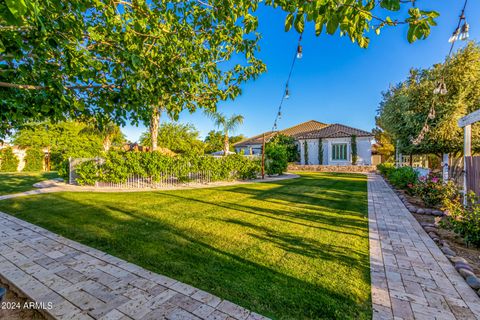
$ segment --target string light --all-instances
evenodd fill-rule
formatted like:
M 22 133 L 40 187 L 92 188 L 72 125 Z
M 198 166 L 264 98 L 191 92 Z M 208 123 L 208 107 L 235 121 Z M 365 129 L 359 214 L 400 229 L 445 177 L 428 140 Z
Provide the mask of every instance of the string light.
M 465 22 L 463 26 L 462 27 L 459 39 L 463 41 L 467 40 L 469 37 L 469 24 Z
M 288 84 L 285 91 L 285 97 L 284 95 L 285 99 L 289 99 L 290 95 L 289 89 L 288 88 Z
M 458 39 L 463 41 L 469 38 L 469 25 L 466 21 L 465 12 L 468 0 L 465 0 L 458 22 L 457 26 L 452 34 L 448 40 L 449 43 L 451 43 L 450 49 L 448 54 L 446 64 L 448 64 L 449 58 L 453 51 L 455 43 Z M 426 118 L 423 126 L 420 132 L 416 138 L 410 138 L 412 144 L 417 145 L 421 143 L 430 129 L 427 121 L 435 119 L 436 113 L 434 103 L 432 105 Z M 441 79 L 436 83 L 433 92 L 434 95 L 446 95 L 448 92 L 444 77 L 445 65 L 442 71 Z
M 297 58 L 300 59 L 303 57 L 303 49 L 301 45 L 299 44 L 297 48 Z
M 278 120 L 280 120 L 282 116 L 281 112 L 283 103 L 285 100 L 290 98 L 289 82 L 296 62 L 296 60 L 301 59 L 303 56 L 303 49 L 301 45 L 302 37 L 302 32 L 299 37 L 295 54 L 293 58 L 289 73 L 285 84 L 285 88 L 279 105 L 272 129 L 272 131 L 277 131 L 278 129 Z
M 460 32 L 460 29 L 458 28 L 456 28 L 452 35 L 447 42 L 452 43 L 458 40 Z

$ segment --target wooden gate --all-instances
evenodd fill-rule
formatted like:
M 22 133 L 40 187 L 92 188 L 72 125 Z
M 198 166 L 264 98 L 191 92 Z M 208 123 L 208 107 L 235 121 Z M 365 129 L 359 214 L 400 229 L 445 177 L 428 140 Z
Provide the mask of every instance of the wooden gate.
M 474 191 L 478 197 L 479 195 L 480 197 L 480 156 L 469 156 L 465 157 L 465 164 L 467 183 L 466 181 L 467 190 L 470 191 Z

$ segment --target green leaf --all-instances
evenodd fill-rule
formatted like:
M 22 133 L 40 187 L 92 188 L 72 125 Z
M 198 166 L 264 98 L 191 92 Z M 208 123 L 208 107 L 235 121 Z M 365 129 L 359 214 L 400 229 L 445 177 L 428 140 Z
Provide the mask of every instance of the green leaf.
M 27 11 L 27 6 L 25 2 L 25 0 L 5 0 L 6 3 L 8 8 L 13 15 L 17 18 L 21 18 Z
M 328 21 L 327 24 L 327 29 L 326 29 L 328 34 L 333 35 L 336 31 L 338 27 L 338 20 L 336 15 L 332 15 Z
M 396 11 L 400 10 L 400 0 L 383 0 L 379 3 L 381 7 L 391 11 Z
M 320 17 L 318 17 L 315 23 L 315 32 L 316 36 L 319 36 L 322 32 L 323 27 L 324 23 L 323 19 Z
M 289 31 L 291 28 L 293 23 L 293 19 L 294 19 L 293 13 L 289 13 L 287 16 L 285 23 L 285 31 Z
M 294 26 L 295 26 L 296 31 L 300 33 L 303 32 L 304 28 L 304 20 L 305 18 L 303 12 L 302 14 L 298 13 L 296 17 Z

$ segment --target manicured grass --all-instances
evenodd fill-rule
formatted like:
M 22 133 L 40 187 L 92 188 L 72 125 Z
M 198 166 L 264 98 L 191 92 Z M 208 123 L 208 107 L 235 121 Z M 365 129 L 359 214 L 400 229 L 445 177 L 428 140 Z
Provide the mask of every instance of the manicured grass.
M 38 182 L 45 180 L 52 179 L 58 177 L 57 172 L 20 172 L 18 173 L 0 173 L 0 195 L 16 193 L 22 192 L 30 190 L 35 189 L 32 185 Z
M 193 285 L 275 319 L 371 319 L 366 176 L 353 174 L 311 173 L 297 179 L 274 182 L 205 189 L 140 193 L 57 193 L 18 198 L 0 202 L 0 210 L 149 269 Z

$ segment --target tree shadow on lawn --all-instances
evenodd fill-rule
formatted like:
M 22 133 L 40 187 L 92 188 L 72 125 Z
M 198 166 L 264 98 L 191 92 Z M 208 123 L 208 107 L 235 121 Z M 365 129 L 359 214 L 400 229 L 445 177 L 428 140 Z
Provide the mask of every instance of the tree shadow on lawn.
M 16 173 L 0 173 L 0 195 L 16 193 L 34 189 L 33 184 L 43 180 L 52 179 L 58 177 L 57 172 L 20 172 Z
M 361 301 L 356 297 L 348 294 L 349 290 L 342 287 L 336 291 L 291 276 L 219 248 L 201 240 L 205 235 L 199 234 L 193 230 L 182 230 L 153 218 L 147 217 L 141 212 L 135 212 L 111 208 L 133 218 L 128 223 L 133 230 L 144 228 L 146 222 L 153 232 L 160 231 L 161 239 L 157 242 L 168 247 L 162 252 L 148 251 L 147 256 L 139 259 L 137 255 L 143 256 L 145 252 L 133 254 L 129 253 L 126 259 L 152 270 L 172 277 L 215 294 L 252 310 L 276 319 L 361 319 L 370 317 L 370 300 Z M 324 245 L 315 241 L 309 241 L 293 235 L 266 229 L 241 221 L 226 221 L 268 232 L 265 236 L 249 233 L 249 235 L 263 241 L 269 241 L 279 246 L 285 251 L 310 257 L 320 257 L 324 260 L 332 260 L 342 264 L 362 269 L 363 281 L 369 284 L 370 280 L 368 257 L 364 254 L 356 253 L 357 259 L 343 254 L 349 248 L 332 245 Z M 135 242 L 144 242 L 147 247 L 151 244 L 149 239 L 135 239 Z M 113 254 L 122 257 L 123 251 L 114 251 Z M 171 255 L 170 259 L 165 259 L 165 254 Z M 348 284 L 347 278 L 344 285 Z
M 359 256 L 359 259 L 345 254 L 346 251 L 352 253 L 352 248 L 338 245 L 326 244 L 316 240 L 294 235 L 294 234 L 277 230 L 263 226 L 256 225 L 242 220 L 234 219 L 217 219 L 220 221 L 233 224 L 252 229 L 263 234 L 247 233 L 251 236 L 263 241 L 271 242 L 284 251 L 310 257 L 319 257 L 323 260 L 336 260 L 346 265 L 360 265 L 365 266 L 360 261 L 368 262 L 367 255 L 360 252 L 355 252 L 355 254 Z M 360 236 L 356 234 L 346 233 L 351 235 Z M 365 267 L 369 268 L 369 263 Z
M 326 210 L 318 210 L 313 213 L 302 213 L 298 211 L 293 212 L 291 211 L 277 209 L 267 209 L 257 206 L 241 205 L 237 203 L 225 202 L 211 202 L 203 200 L 181 196 L 177 194 L 172 194 L 166 193 L 162 196 L 173 197 L 186 201 L 196 202 L 204 205 L 215 206 L 223 209 L 234 210 L 263 217 L 274 220 L 298 225 L 318 229 L 337 232 L 341 232 L 347 234 L 366 238 L 367 235 L 363 236 L 357 233 L 348 232 L 343 230 L 340 231 L 313 224 L 309 224 L 296 221 L 291 219 L 304 220 L 325 225 L 330 225 L 334 227 L 342 227 L 346 226 L 350 229 L 353 229 L 361 231 L 365 230 L 366 222 L 344 217 L 326 216 L 321 214 Z
M 104 251 L 151 270 L 171 277 L 230 300 L 252 310 L 276 319 L 371 319 L 370 280 L 369 263 L 367 253 L 355 252 L 346 246 L 326 245 L 314 239 L 303 238 L 300 234 L 277 231 L 273 228 L 229 217 L 213 219 L 212 223 L 224 223 L 252 229 L 244 234 L 261 242 L 269 243 L 294 256 L 290 257 L 286 255 L 277 261 L 271 257 L 267 261 L 263 252 L 244 255 L 242 250 L 252 249 L 223 243 L 217 244 L 208 230 L 196 229 L 185 224 L 182 228 L 145 212 L 145 207 L 131 205 L 126 209 L 120 205 L 96 203 L 89 205 L 66 194 L 61 193 L 21 199 L 13 199 L 8 201 L 17 205 L 14 215 L 67 237 Z M 196 202 L 206 206 L 211 206 L 238 211 L 304 227 L 310 227 L 357 236 L 361 235 L 328 228 L 309 223 L 313 222 L 337 227 L 368 232 L 367 222 L 347 217 L 345 213 L 324 215 L 323 211 L 329 210 L 330 199 L 323 200 L 307 195 L 301 199 L 311 202 L 295 204 L 295 210 L 270 209 L 247 204 L 234 204 L 223 201 L 219 203 L 204 200 L 208 190 L 193 192 L 190 198 L 181 196 L 182 192 L 155 192 L 158 196 Z M 274 182 L 280 186 L 264 191 L 261 186 L 242 187 L 239 193 L 248 192 L 253 196 L 247 199 L 261 200 L 272 199 L 279 190 L 290 195 L 298 190 L 286 183 Z M 305 257 L 297 261 L 309 271 L 299 279 L 298 273 L 304 269 L 290 270 L 283 259 L 292 258 L 296 255 Z M 38 214 L 37 208 L 46 206 L 41 199 L 49 200 L 48 214 Z M 352 267 L 352 273 L 336 272 L 337 267 Z M 314 261 L 316 257 L 333 262 L 325 265 Z M 362 216 L 361 211 L 349 210 L 347 214 Z M 231 230 L 221 225 L 213 226 L 218 230 Z M 238 188 L 222 187 L 220 191 L 230 191 Z M 223 237 L 235 241 L 227 232 Z M 241 234 L 245 230 L 233 230 Z M 342 275 L 347 278 L 339 280 Z
M 138 211 L 123 210 L 117 207 L 110 207 L 95 206 L 95 210 L 88 215 L 80 211 L 68 210 L 64 205 L 62 209 L 52 207 L 48 215 L 24 214 L 21 209 L 13 215 L 24 219 L 71 239 L 99 249 L 155 272 L 166 275 L 217 295 L 247 308 L 275 319 L 367 319 L 371 317 L 369 277 L 368 259 L 364 257 L 356 260 L 347 257 L 334 246 L 320 247 L 314 242 L 302 242 L 294 237 L 276 236 L 271 234 L 264 239 L 260 236 L 254 235 L 261 240 L 276 242 L 287 250 L 307 256 L 318 255 L 327 260 L 335 260 L 360 270 L 362 277 L 358 279 L 344 279 L 343 286 L 333 289 L 328 278 L 316 282 L 303 280 L 284 272 L 279 271 L 207 243 L 206 235 L 191 229 L 183 230 Z M 41 205 L 34 199 L 40 197 L 29 197 L 30 207 Z M 54 196 L 72 203 L 72 200 L 59 193 Z M 121 215 L 131 217 L 125 220 Z M 353 283 L 356 288 L 348 288 Z M 359 289 L 364 294 L 358 295 Z

